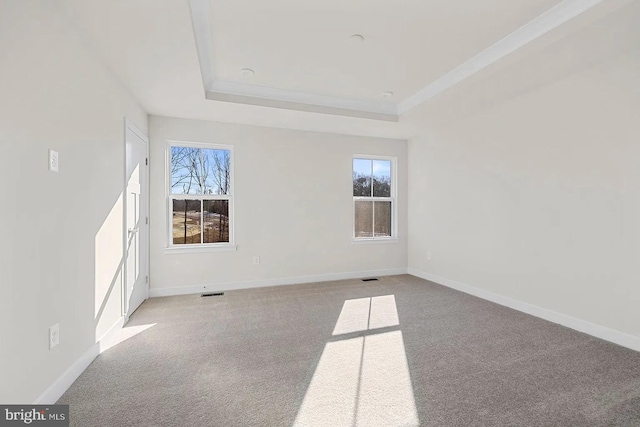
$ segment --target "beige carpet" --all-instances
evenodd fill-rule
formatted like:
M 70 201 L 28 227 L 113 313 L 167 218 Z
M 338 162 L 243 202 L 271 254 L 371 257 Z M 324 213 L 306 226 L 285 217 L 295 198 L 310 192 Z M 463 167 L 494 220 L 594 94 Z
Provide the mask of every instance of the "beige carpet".
M 382 278 L 376 282 L 353 280 L 227 292 L 223 297 L 180 296 L 147 300 L 136 312 L 122 333 L 129 338 L 100 355 L 58 402 L 70 404 L 72 426 L 526 426 L 640 426 L 640 354 L 551 323 L 406 275 Z

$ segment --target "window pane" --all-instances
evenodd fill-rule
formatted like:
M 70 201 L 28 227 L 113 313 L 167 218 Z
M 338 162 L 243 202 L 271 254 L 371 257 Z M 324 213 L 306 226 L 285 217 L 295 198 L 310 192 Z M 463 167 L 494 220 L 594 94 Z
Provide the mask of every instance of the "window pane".
M 355 200 L 355 238 L 373 237 L 373 202 L 369 201 Z
M 374 230 L 375 234 L 375 237 L 391 237 L 391 202 L 383 201 L 375 201 L 375 226 Z
M 201 179 L 203 170 L 201 152 L 200 148 L 171 146 L 171 194 L 201 194 L 202 190 L 202 183 Z
M 353 159 L 353 196 L 364 196 L 371 197 L 371 184 L 372 164 L 372 160 L 362 159 Z
M 391 161 L 385 160 L 373 160 L 373 197 L 391 197 Z
M 231 156 L 229 150 L 213 149 L 202 149 L 203 158 L 203 162 L 205 166 L 204 194 L 226 195 L 230 194 L 230 166 Z
M 173 244 L 201 244 L 201 200 L 173 200 L 173 213 L 172 222 Z
M 203 243 L 208 243 L 229 242 L 229 200 L 204 200 L 204 206 L 203 217 L 204 223 L 203 230 L 204 228 Z

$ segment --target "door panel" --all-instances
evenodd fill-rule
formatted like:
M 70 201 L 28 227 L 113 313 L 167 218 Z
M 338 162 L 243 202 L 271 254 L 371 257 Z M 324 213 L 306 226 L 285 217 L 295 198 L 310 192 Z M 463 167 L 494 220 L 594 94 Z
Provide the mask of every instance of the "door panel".
M 148 226 L 147 222 L 148 192 L 147 153 L 148 141 L 127 123 L 126 136 L 126 209 L 125 218 L 127 234 L 125 257 L 124 315 L 127 319 L 148 296 L 147 268 L 148 258 Z

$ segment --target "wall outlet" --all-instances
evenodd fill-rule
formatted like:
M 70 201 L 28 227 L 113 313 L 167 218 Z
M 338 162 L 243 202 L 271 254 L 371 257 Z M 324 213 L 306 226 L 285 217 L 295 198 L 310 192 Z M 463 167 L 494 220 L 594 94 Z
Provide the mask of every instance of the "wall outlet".
M 59 343 L 60 338 L 59 333 L 59 325 L 57 322 L 56 324 L 50 327 L 49 330 L 49 349 L 52 349 L 58 345 Z
M 432 259 L 432 253 L 431 251 L 427 251 L 426 258 L 427 256 L 427 260 L 431 261 Z
M 253 262 L 252 260 L 253 265 L 259 265 L 260 263 L 260 257 L 258 256 L 253 256 Z
M 59 158 L 58 152 L 50 149 L 49 152 L 49 171 L 54 172 L 58 172 L 58 156 Z

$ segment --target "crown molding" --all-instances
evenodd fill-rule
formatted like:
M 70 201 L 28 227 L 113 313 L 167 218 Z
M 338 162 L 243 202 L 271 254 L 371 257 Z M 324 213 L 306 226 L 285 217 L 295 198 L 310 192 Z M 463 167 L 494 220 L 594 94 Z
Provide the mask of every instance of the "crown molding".
M 202 80 L 205 90 L 213 85 L 215 81 L 213 58 L 213 47 L 211 35 L 210 16 L 211 16 L 209 0 L 189 0 L 191 17 L 195 40 Z
M 397 104 L 378 103 L 344 98 L 220 80 L 216 79 L 210 18 L 211 14 L 209 0 L 189 0 L 193 28 L 205 95 L 205 98 L 211 100 L 344 116 L 398 122 L 400 116 L 493 64 L 526 45 L 599 4 L 609 0 L 564 0 L 555 6 L 431 83 Z
M 330 114 L 398 122 L 397 106 L 390 104 L 383 104 L 301 92 L 248 84 L 217 80 L 206 91 L 206 98 L 212 100 L 243 103 L 253 105 L 281 108 L 311 112 Z
M 370 102 L 308 93 L 255 85 L 218 80 L 215 75 L 215 65 L 213 59 L 213 48 L 211 26 L 211 12 L 209 0 L 189 0 L 193 28 L 204 90 L 206 99 L 311 112 L 387 121 L 397 122 L 399 119 L 396 105 L 391 104 Z
M 398 104 L 398 111 L 400 115 L 425 102 L 503 58 L 524 46 L 604 1 L 605 0 L 565 0 L 508 35 L 480 53 L 439 78 Z

